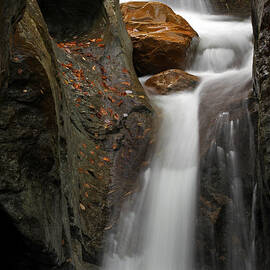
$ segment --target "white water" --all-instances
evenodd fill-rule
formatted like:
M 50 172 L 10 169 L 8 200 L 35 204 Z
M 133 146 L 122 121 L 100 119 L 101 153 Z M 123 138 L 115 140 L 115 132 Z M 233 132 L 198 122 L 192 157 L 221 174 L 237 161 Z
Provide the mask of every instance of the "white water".
M 137 215 L 146 219 L 143 223 L 143 228 L 139 228 L 141 235 L 141 239 L 138 244 L 142 248 L 138 252 L 136 256 L 128 256 L 128 246 L 125 242 L 129 239 L 123 239 L 119 242 L 115 242 L 115 252 L 112 257 L 109 256 L 106 260 L 106 270 L 137 270 L 141 269 L 158 270 L 180 270 L 191 269 L 192 261 L 192 242 L 194 222 L 193 222 L 195 210 L 195 198 L 197 182 L 198 156 L 198 113 L 199 91 L 195 93 L 186 93 L 164 97 L 156 97 L 153 101 L 158 107 L 162 108 L 164 120 L 162 123 L 157 152 L 152 164 L 143 196 L 145 199 L 144 205 L 137 205 L 132 213 L 124 213 L 123 222 L 120 227 L 120 233 L 127 230 L 130 232 L 124 236 L 132 239 L 131 242 L 136 240 L 133 234 L 137 235 L 136 229 L 132 227 Z M 146 216 L 140 214 L 143 206 Z M 117 245 L 124 245 L 126 250 L 122 253 L 123 248 Z
M 210 4 L 205 0 L 165 0 L 161 1 L 156 1 L 158 2 L 162 2 L 166 4 L 170 7 L 172 8 L 176 8 L 181 7 L 181 10 L 191 11 L 195 11 L 199 13 L 206 13 L 210 11 L 211 9 Z M 121 0 L 120 2 L 122 3 L 127 2 L 132 2 L 129 0 Z M 134 1 L 140 1 L 144 2 L 147 0 L 131 0 Z
M 157 149 L 152 164 L 146 174 L 144 187 L 142 191 L 125 206 L 121 214 L 120 223 L 116 233 L 109 237 L 109 250 L 104 260 L 104 270 L 194 270 L 193 248 L 194 244 L 194 225 L 198 167 L 199 137 L 198 111 L 200 95 L 207 91 L 215 91 L 218 99 L 217 103 L 223 103 L 222 97 L 232 93 L 237 89 L 241 89 L 251 78 L 252 54 L 252 29 L 249 21 L 241 22 L 233 21 L 226 17 L 208 15 L 192 12 L 190 10 L 206 11 L 205 1 L 187 1 L 174 1 L 173 7 L 175 12 L 181 14 L 199 34 L 201 38 L 198 54 L 190 72 L 201 77 L 202 81 L 198 88 L 193 92 L 187 92 L 159 97 L 152 97 L 152 102 L 161 109 L 163 117 Z M 178 11 L 177 7 L 182 7 Z
M 244 186 L 248 184 L 252 186 L 252 179 L 243 179 L 243 176 L 241 172 L 241 155 L 244 155 L 241 152 L 241 142 L 243 139 L 243 129 L 248 131 L 244 131 L 245 136 L 249 135 L 251 140 L 253 136 L 253 129 L 251 125 L 247 108 L 243 108 L 243 113 L 241 121 L 239 119 L 235 120 L 230 120 L 230 113 L 228 112 L 220 114 L 217 123 L 217 140 L 214 142 L 218 153 L 217 157 L 219 165 L 219 170 L 223 170 L 226 174 L 225 178 L 230 187 L 230 190 L 232 202 L 228 207 L 228 230 L 226 238 L 227 243 L 228 255 L 227 269 L 234 270 L 255 270 L 255 217 L 254 217 L 256 201 L 256 185 L 254 185 L 252 199 L 249 205 L 251 209 L 251 219 L 248 220 L 246 212 L 246 206 L 244 202 L 244 193 L 246 189 Z M 251 169 L 251 173 L 254 169 L 254 148 L 253 141 L 246 140 L 245 147 L 248 151 L 250 157 L 246 157 L 245 161 Z M 245 251 L 245 256 L 241 253 Z
M 191 11 L 195 11 L 198 13 L 206 13 L 211 11 L 211 9 L 210 5 L 207 0 L 167 0 L 163 1 L 159 1 L 164 3 L 171 7 L 176 8 L 180 7 L 182 9 L 180 10 Z

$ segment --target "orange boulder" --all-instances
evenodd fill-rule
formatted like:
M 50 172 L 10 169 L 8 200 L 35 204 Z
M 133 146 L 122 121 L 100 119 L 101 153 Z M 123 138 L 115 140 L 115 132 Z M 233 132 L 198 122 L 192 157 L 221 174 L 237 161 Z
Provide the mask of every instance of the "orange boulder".
M 175 14 L 172 9 L 164 4 L 157 2 L 129 2 L 121 4 L 121 9 L 126 28 L 132 40 L 134 49 L 133 53 L 134 65 L 139 76 L 149 74 L 155 74 L 159 72 L 173 68 L 185 69 L 193 55 L 192 51 L 197 47 L 199 39 L 198 35 L 192 28 L 185 19 L 180 16 Z
M 147 90 L 153 94 L 167 95 L 168 94 L 179 91 L 188 90 L 194 90 L 194 89 L 198 84 L 200 80 L 199 77 L 189 74 L 181 70 L 176 69 L 172 69 L 160 73 L 155 75 L 151 77 L 145 82 L 145 86 Z

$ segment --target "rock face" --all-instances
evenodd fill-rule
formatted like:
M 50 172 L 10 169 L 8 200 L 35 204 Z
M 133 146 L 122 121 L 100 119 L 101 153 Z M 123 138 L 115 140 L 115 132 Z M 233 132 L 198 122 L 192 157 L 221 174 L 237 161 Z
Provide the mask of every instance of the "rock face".
M 192 50 L 196 49 L 199 40 L 198 35 L 191 27 L 181 16 L 177 15 L 167 6 L 161 3 L 155 2 L 129 2 L 121 5 L 121 9 L 126 27 L 133 44 L 133 55 L 134 65 L 139 76 L 140 75 L 155 74 L 162 71 L 173 68 L 185 69 L 192 57 Z
M 242 17 L 249 17 L 251 13 L 251 0 L 210 0 L 211 6 L 212 4 L 213 11 L 219 14 L 223 14 L 234 15 Z
M 258 216 L 257 233 L 257 257 L 258 269 L 266 270 L 270 268 L 270 259 L 267 255 L 270 251 L 270 221 L 269 217 L 270 205 L 270 191 L 269 187 L 270 179 L 270 155 L 269 151 L 270 129 L 270 122 L 269 111 L 270 100 L 269 96 L 270 78 L 269 76 L 270 72 L 270 30 L 269 26 L 270 6 L 270 2 L 265 0 L 254 0 L 252 3 L 252 17 L 254 33 L 255 52 L 254 55 L 254 70 L 253 74 L 254 80 L 254 91 L 253 96 L 250 100 L 251 106 L 251 111 L 258 111 L 258 114 L 254 113 L 253 121 L 256 129 L 257 164 L 258 191 L 257 218 Z
M 194 90 L 197 85 L 198 85 L 199 81 L 199 77 L 189 74 L 181 70 L 176 69 L 172 69 L 160 73 L 155 75 L 151 77 L 145 82 L 145 86 L 151 93 L 156 94 L 165 95 L 183 90 Z
M 200 126 L 200 181 L 197 216 L 197 233 L 196 238 L 197 244 L 196 248 L 197 254 L 197 269 L 217 269 L 224 270 L 229 268 L 231 263 L 239 269 L 245 269 L 245 257 L 249 256 L 249 247 L 246 246 L 246 237 L 250 234 L 243 229 L 249 228 L 252 214 L 251 213 L 255 178 L 254 175 L 254 146 L 253 131 L 247 106 L 247 96 L 252 90 L 252 84 L 249 78 L 244 84 L 237 85 L 239 78 L 231 86 L 231 88 L 227 88 L 226 78 L 223 82 L 218 79 L 204 86 L 204 90 L 201 95 L 199 116 Z M 242 197 L 244 202 L 242 206 L 246 211 L 236 209 L 237 201 L 233 194 L 233 188 L 236 184 L 236 182 L 241 184 Z M 231 166 L 229 157 L 232 150 L 236 154 L 238 159 L 234 160 L 236 166 L 236 170 Z M 246 79 L 246 75 L 243 75 L 242 82 Z M 237 173 L 238 180 L 234 179 Z M 239 229 L 239 222 L 241 222 L 241 226 Z M 233 131 L 230 130 L 233 125 Z M 238 212 L 238 216 L 234 215 Z
M 0 227 L 1 239 L 8 239 L 3 243 L 2 262 L 9 269 L 71 269 L 82 270 L 93 269 L 99 264 L 102 251 L 104 231 L 109 230 L 113 224 L 107 224 L 110 215 L 115 222 L 122 202 L 138 185 L 138 175 L 141 167 L 147 158 L 146 154 L 152 135 L 152 123 L 153 111 L 132 67 L 132 47 L 121 18 L 119 6 L 115 0 L 97 1 L 87 1 L 79 0 L 59 1 L 61 7 L 55 15 L 55 1 L 39 1 L 41 12 L 36 0 L 16 1 L 11 5 L 9 0 L 1 0 L 0 5 L 1 14 L 0 20 L 8 23 L 0 25 L 1 42 L 8 42 L 0 48 L 1 63 L 0 116 L 0 206 L 1 223 Z M 127 95 L 126 90 L 133 90 L 133 95 Z
M 10 53 L 9 46 L 9 37 L 14 30 L 16 24 L 21 18 L 26 5 L 25 0 L 12 0 L 10 1 L 0 1 L 0 31 L 1 35 L 0 44 L 0 87 L 6 83 L 7 78 L 9 74 L 9 67 L 8 69 Z

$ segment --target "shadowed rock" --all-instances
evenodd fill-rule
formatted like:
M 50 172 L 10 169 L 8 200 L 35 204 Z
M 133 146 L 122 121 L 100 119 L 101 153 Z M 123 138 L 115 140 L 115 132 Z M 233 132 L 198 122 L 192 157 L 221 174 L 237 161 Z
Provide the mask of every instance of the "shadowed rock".
M 256 245 L 258 269 L 266 270 L 270 268 L 270 259 L 268 255 L 270 251 L 270 220 L 269 216 L 270 206 L 270 189 L 269 185 L 270 181 L 270 154 L 269 150 L 270 132 L 270 97 L 269 93 L 270 85 L 270 57 L 270 31 L 269 27 L 270 9 L 270 2 L 265 0 L 252 0 L 252 19 L 254 34 L 254 42 L 255 48 L 254 52 L 253 87 L 253 94 L 250 100 L 250 109 L 253 115 L 253 123 L 255 128 L 256 148 L 257 152 L 256 163 L 256 174 L 258 181 L 258 190 L 257 194 L 258 198 L 256 208 L 257 221 L 256 225 L 257 233 L 257 238 Z
M 0 89 L 6 82 L 7 78 L 9 74 L 9 69 L 10 45 L 11 41 L 9 38 L 13 33 L 15 29 L 16 23 L 20 20 L 23 15 L 24 10 L 26 5 L 26 0 L 11 0 L 9 1 L 0 1 L 0 32 L 1 36 L 0 41 Z
M 251 13 L 251 0 L 224 0 L 210 0 L 210 2 L 212 6 L 213 11 L 218 14 L 235 15 L 241 17 L 249 17 Z
M 248 94 L 251 93 L 252 85 L 249 75 L 244 74 L 240 77 L 231 77 L 229 82 L 224 76 L 222 80 L 219 78 L 215 78 L 207 84 L 203 84 L 204 89 L 201 93 L 199 115 L 200 127 L 200 184 L 199 191 L 200 197 L 198 201 L 197 236 L 197 243 L 198 265 L 207 269 L 227 269 L 227 266 L 231 259 L 232 254 L 243 261 L 241 256 L 248 252 L 245 248 L 245 242 L 237 238 L 238 234 L 232 235 L 231 231 L 234 226 L 238 226 L 240 223 L 233 218 L 236 214 L 233 207 L 234 203 L 231 189 L 237 184 L 234 174 L 234 169 L 229 160 L 229 156 L 233 151 L 237 153 L 237 160 L 234 160 L 234 165 L 237 169 L 237 176 L 241 185 L 241 190 L 243 193 L 243 204 L 246 211 L 243 213 L 236 213 L 244 220 L 250 222 L 251 218 L 252 201 L 254 182 L 254 154 L 253 129 L 250 122 L 250 118 L 247 105 Z M 233 249 L 228 249 L 228 241 L 233 243 Z
M 103 235 L 111 226 L 108 221 L 112 216 L 115 223 L 122 203 L 139 185 L 138 178 L 140 170 L 147 158 L 146 153 L 152 137 L 152 122 L 153 112 L 144 91 L 138 81 L 132 65 L 132 46 L 122 21 L 117 1 L 62 1 L 58 18 L 52 9 L 54 5 L 52 1 L 40 1 L 45 21 L 36 0 L 28 0 L 26 10 L 23 14 L 23 5 L 11 6 L 9 0 L 0 2 L 5 5 L 10 25 L 10 30 L 1 28 L 1 33 L 5 40 L 11 42 L 9 46 L 2 47 L 0 52 L 8 62 L 4 65 L 7 69 L 0 91 L 0 201 L 2 229 L 1 234 L 18 236 L 15 250 L 8 249 L 2 263 L 9 262 L 9 269 L 66 269 L 86 270 L 94 268 L 99 264 L 103 248 Z M 83 32 L 75 24 L 80 21 L 89 28 L 85 27 Z M 132 90 L 133 96 L 127 95 L 126 90 Z M 90 16 L 84 19 L 80 15 L 87 16 L 87 9 Z M 57 44 L 50 34 L 57 38 Z M 85 10 L 80 9 L 83 2 Z M 48 31 L 45 19 L 49 25 Z M 13 244 L 15 238 L 10 238 Z

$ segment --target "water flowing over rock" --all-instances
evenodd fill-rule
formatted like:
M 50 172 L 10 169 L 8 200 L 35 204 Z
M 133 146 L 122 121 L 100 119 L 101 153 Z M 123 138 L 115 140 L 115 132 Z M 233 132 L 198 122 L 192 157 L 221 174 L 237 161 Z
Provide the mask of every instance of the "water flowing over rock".
M 153 134 L 154 113 L 149 101 L 135 74 L 132 62 L 132 43 L 122 21 L 118 0 L 0 0 L 0 211 L 1 261 L 3 270 L 99 270 L 105 244 L 104 234 L 108 233 L 108 252 L 105 257 L 105 270 L 270 270 L 270 190 L 269 186 L 270 172 L 270 100 L 269 95 L 270 77 L 270 5 L 269 0 L 252 0 L 252 15 L 255 47 L 252 83 L 251 70 L 253 42 L 250 21 L 229 17 L 206 14 L 211 1 L 213 12 L 245 16 L 249 14 L 248 0 L 167 0 L 190 24 L 160 3 L 139 3 L 124 4 L 127 14 L 127 28 L 134 33 L 133 42 L 140 33 L 153 39 L 137 48 L 150 48 L 151 57 L 144 53 L 134 62 L 139 75 L 162 72 L 152 77 L 161 94 L 197 85 L 195 91 L 182 91 L 168 95 L 154 95 L 150 97 L 160 113 L 162 121 L 153 161 L 149 162 L 148 151 L 154 141 Z M 179 61 L 177 68 L 187 66 L 195 76 L 174 70 L 167 70 L 174 61 Z M 200 34 L 201 41 L 196 51 L 196 57 L 191 65 L 192 51 L 197 46 L 198 36 L 191 26 Z M 175 46 L 176 36 L 181 46 Z M 153 50 L 166 47 L 163 52 Z M 179 50 L 171 53 L 170 47 Z M 140 175 L 144 178 L 142 186 Z
M 201 23 L 197 22 L 199 29 L 195 28 L 200 34 L 202 41 L 198 49 L 198 53 L 193 68 L 199 71 L 206 71 L 198 74 L 202 77 L 199 117 L 200 121 L 200 181 L 197 224 L 197 269 L 246 269 L 256 269 L 254 246 L 255 237 L 254 230 L 254 211 L 256 188 L 256 181 L 254 173 L 254 164 L 255 156 L 253 130 L 247 106 L 247 100 L 252 88 L 252 29 L 249 21 L 234 21 L 231 17 L 224 20 L 215 21 L 216 16 L 208 18 L 208 22 Z M 202 34 L 205 30 L 209 31 L 208 35 Z M 192 25 L 193 21 L 189 20 Z
M 117 212 L 124 199 L 138 187 L 138 175 L 147 158 L 146 152 L 151 139 L 153 111 L 133 69 L 132 62 L 132 46 L 124 26 L 117 1 L 61 1 L 61 7 L 55 15 L 55 1 L 39 1 L 41 12 L 37 0 L 19 1 L 11 5 L 9 0 L 0 2 L 1 14 L 0 20 L 8 23 L 0 26 L 1 40 L 7 42 L 0 50 L 1 70 L 0 109 L 0 211 L 1 220 L 0 229 L 2 244 L 1 261 L 9 270 L 18 269 L 69 269 L 84 270 L 95 269 L 100 260 L 103 248 L 103 236 L 109 217 L 117 219 Z M 89 9 L 89 17 L 84 19 L 79 16 L 87 14 Z
M 185 7 L 186 1 L 178 1 L 178 10 L 198 32 L 201 38 L 196 57 L 190 71 L 202 79 L 195 91 L 185 91 L 167 96 L 155 95 L 152 100 L 163 112 L 163 119 L 154 159 L 145 178 L 145 188 L 123 210 L 118 230 L 109 238 L 109 251 L 105 257 L 105 270 L 137 270 L 141 269 L 156 270 L 202 269 L 213 270 L 255 270 L 255 217 L 257 184 L 254 175 L 254 162 L 255 156 L 253 130 L 247 106 L 247 99 L 252 87 L 252 29 L 250 21 L 241 21 L 231 17 L 200 14 L 189 8 L 196 5 L 196 1 L 192 1 L 186 11 L 181 9 L 183 2 Z M 193 221 L 194 215 L 194 194 L 199 194 L 196 222 Z M 196 224 L 196 237 L 194 237 L 193 224 Z M 194 115 L 196 109 L 200 110 Z M 190 148 L 192 152 L 185 151 Z M 199 175 L 197 179 L 197 167 Z
M 195 0 L 197 1 L 189 0 L 181 0 L 181 2 L 177 0 L 164 0 L 163 2 L 170 6 L 171 7 L 175 8 L 179 8 L 179 6 L 181 6 L 181 10 L 190 11 L 194 12 L 195 11 L 199 13 L 208 13 L 209 10 L 211 10 L 211 6 L 208 0 Z
M 236 76 L 235 81 L 231 80 L 231 88 L 228 83 L 220 88 L 212 88 L 206 85 L 207 90 L 201 95 L 200 116 L 200 142 L 201 148 L 200 169 L 200 191 L 198 225 L 197 233 L 199 265 L 206 265 L 211 269 L 255 269 L 255 257 L 253 243 L 255 236 L 251 226 L 255 224 L 251 222 L 254 192 L 255 187 L 254 164 L 255 159 L 253 129 L 247 104 L 247 97 L 252 88 L 249 76 L 244 73 L 240 76 Z M 213 85 L 219 86 L 217 81 Z M 240 79 L 242 83 L 237 86 Z
M 176 69 L 172 69 L 160 73 L 153 76 L 148 79 L 144 84 L 148 91 L 152 94 L 159 94 L 164 95 L 169 94 L 183 90 L 194 90 L 199 83 L 200 80 L 199 77 L 189 74 L 181 70 Z
M 185 19 L 180 16 L 175 14 L 169 7 L 164 4 L 157 2 L 129 2 L 121 4 L 121 9 L 126 27 L 133 44 L 133 57 L 135 69 L 139 75 L 155 74 L 162 71 L 173 68 L 185 69 L 192 59 L 199 40 L 197 33 L 195 32 Z

